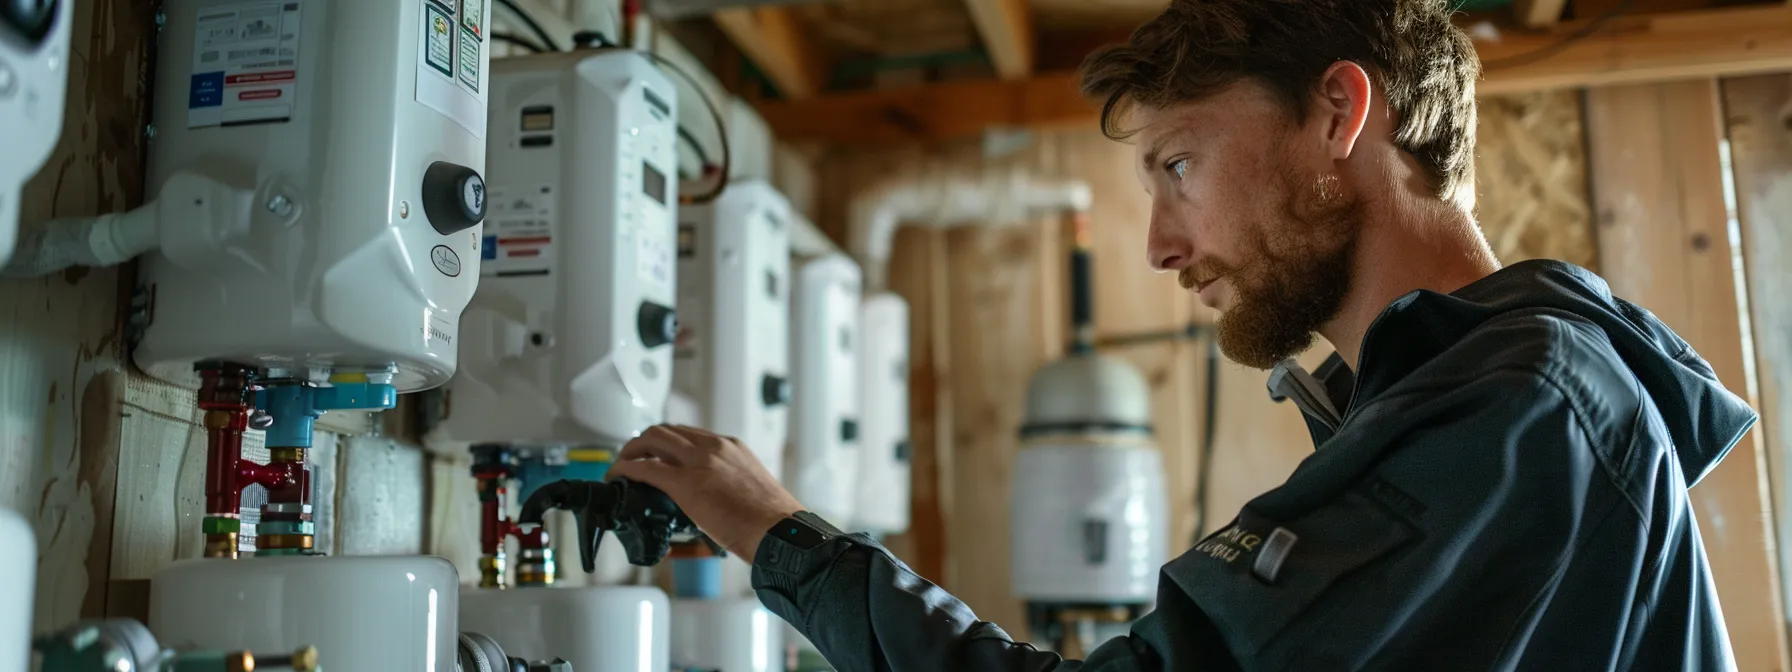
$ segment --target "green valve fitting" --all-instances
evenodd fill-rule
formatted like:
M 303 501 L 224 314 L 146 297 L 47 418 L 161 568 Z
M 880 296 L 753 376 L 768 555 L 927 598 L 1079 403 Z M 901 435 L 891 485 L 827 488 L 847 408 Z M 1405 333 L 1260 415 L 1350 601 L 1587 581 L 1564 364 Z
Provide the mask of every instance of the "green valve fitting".
M 216 517 L 207 516 L 202 520 L 202 534 L 216 534 L 239 533 L 241 526 L 241 519 L 220 516 Z

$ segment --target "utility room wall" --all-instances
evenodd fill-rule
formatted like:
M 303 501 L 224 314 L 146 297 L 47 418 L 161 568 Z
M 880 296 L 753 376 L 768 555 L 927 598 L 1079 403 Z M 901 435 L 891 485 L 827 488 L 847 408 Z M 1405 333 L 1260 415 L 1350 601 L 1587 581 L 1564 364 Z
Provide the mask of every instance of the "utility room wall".
M 1035 368 L 1061 355 L 1067 339 L 1067 246 L 1056 220 L 1021 227 L 940 231 L 906 228 L 897 237 L 890 284 L 911 303 L 911 439 L 915 483 L 912 530 L 890 544 L 914 569 L 964 599 L 983 617 L 1016 634 L 1026 632 L 1022 606 L 1010 593 L 1009 475 L 1027 382 Z M 1209 323 L 1213 316 L 1170 277 L 1152 273 L 1143 261 L 1150 206 L 1135 177 L 1133 149 L 1090 130 L 1005 137 L 983 145 L 865 151 L 836 150 L 822 158 L 818 223 L 842 242 L 850 201 L 886 180 L 908 175 L 1023 169 L 1045 176 L 1087 180 L 1092 189 L 1097 339 L 1175 329 L 1192 322 Z M 1176 554 L 1192 545 L 1200 518 L 1209 531 L 1226 524 L 1247 500 L 1277 485 L 1314 449 L 1295 408 L 1269 401 L 1265 373 L 1221 360 L 1216 376 L 1217 402 L 1205 516 L 1198 501 L 1208 342 L 1171 341 L 1114 349 L 1142 372 L 1152 387 L 1157 438 L 1163 454 L 1171 506 L 1171 547 Z M 1481 111 L 1480 220 L 1503 261 L 1549 256 L 1595 267 L 1596 255 L 1588 207 L 1581 99 L 1577 91 L 1485 100 Z M 1302 359 L 1314 367 L 1330 350 L 1320 346 Z

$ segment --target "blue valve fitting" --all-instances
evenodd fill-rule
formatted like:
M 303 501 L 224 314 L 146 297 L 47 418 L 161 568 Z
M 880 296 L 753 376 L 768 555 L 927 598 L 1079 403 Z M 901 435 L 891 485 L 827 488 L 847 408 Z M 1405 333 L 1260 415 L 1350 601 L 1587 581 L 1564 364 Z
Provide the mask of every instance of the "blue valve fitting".
M 256 392 L 255 406 L 265 410 L 275 421 L 268 429 L 266 446 L 311 448 L 314 422 L 324 411 L 359 409 L 371 410 L 392 408 L 396 405 L 397 391 L 391 384 L 358 383 L 337 383 L 327 387 L 321 387 L 296 383 L 286 384 L 274 383 Z

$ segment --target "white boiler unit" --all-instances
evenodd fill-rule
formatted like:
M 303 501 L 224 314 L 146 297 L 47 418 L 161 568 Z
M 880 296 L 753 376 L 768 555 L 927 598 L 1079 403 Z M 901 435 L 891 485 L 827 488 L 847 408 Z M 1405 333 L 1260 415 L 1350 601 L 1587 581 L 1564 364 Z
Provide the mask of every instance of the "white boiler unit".
M 809 510 L 838 525 L 851 525 L 860 448 L 858 366 L 861 277 L 859 266 L 844 255 L 829 255 L 802 263 L 795 273 L 792 309 L 791 359 L 793 363 L 793 399 L 789 448 L 782 472 L 785 485 Z

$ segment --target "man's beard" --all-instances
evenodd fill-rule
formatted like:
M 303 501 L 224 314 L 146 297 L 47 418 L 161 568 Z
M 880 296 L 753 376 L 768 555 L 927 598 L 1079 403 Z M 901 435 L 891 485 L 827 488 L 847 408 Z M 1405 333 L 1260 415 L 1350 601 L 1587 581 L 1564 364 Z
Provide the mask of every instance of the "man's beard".
M 1218 320 L 1218 345 L 1230 360 L 1264 370 L 1311 347 L 1318 329 L 1337 315 L 1350 286 L 1355 245 L 1361 224 L 1360 199 L 1343 192 L 1335 177 L 1323 185 L 1319 176 L 1290 173 L 1283 174 L 1284 203 L 1279 221 L 1252 228 L 1249 239 L 1252 257 L 1233 268 L 1212 262 L 1198 269 L 1202 278 L 1226 277 L 1234 294 L 1233 304 Z

